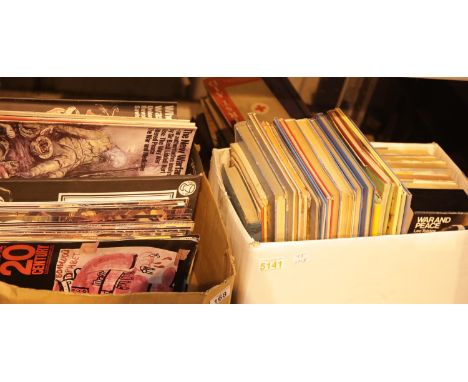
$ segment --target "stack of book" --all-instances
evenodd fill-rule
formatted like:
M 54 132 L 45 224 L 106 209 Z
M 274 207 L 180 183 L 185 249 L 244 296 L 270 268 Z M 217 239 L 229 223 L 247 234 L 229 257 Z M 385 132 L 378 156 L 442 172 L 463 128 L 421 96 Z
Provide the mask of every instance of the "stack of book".
M 449 161 L 440 154 L 440 150 L 436 150 L 437 147 L 433 144 L 392 143 L 380 142 L 372 144 L 385 161 L 408 188 L 415 189 L 461 189 L 462 187 Z
M 403 233 L 407 226 L 411 201 L 411 194 L 403 183 L 399 180 L 357 127 L 339 108 L 323 114 L 317 114 L 313 119 L 274 119 L 272 123 L 261 121 L 254 113 L 248 114 L 248 120 L 235 124 L 235 142 L 231 144 L 230 166 L 226 166 L 221 170 L 225 187 L 242 222 L 252 237 L 259 241 L 287 241 L 351 237 Z
M 90 294 L 117 294 L 152 291 L 185 291 L 197 248 L 198 238 L 193 232 L 193 200 L 189 197 L 197 186 L 193 181 L 181 182 L 179 190 L 153 189 L 135 191 L 134 185 L 150 178 L 183 176 L 186 172 L 196 127 L 189 121 L 173 119 L 176 106 L 170 104 L 97 101 L 43 100 L 5 100 L 0 100 L 0 186 L 8 201 L 0 203 L 0 280 L 23 287 Z M 124 179 L 129 192 L 120 187 L 112 190 L 113 179 Z M 57 185 L 67 188 L 56 196 Z M 57 200 L 45 199 L 52 195 Z M 110 188 L 113 192 L 101 192 Z M 17 195 L 23 195 L 18 202 Z
M 411 209 L 413 216 L 409 229 L 410 233 L 419 233 L 452 230 L 463 230 L 468 228 L 468 186 L 466 177 L 440 146 L 435 143 L 420 144 L 410 143 L 397 143 L 375 142 L 373 146 L 413 195 Z

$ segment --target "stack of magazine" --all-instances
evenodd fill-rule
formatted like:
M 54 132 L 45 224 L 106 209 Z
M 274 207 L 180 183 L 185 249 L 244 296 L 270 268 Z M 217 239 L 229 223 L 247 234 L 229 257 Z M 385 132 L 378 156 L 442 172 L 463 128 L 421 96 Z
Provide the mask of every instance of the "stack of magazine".
M 193 234 L 193 204 L 188 197 L 176 197 L 169 193 L 155 193 L 150 190 L 139 193 L 135 192 L 99 193 L 103 183 L 115 178 L 124 178 L 129 185 L 147 177 L 184 175 L 188 165 L 190 152 L 196 128 L 190 121 L 173 119 L 177 108 L 171 103 L 141 103 L 120 101 L 22 100 L 0 99 L 0 187 L 4 189 L 29 187 L 30 200 L 0 202 L 0 280 L 23 287 L 80 293 L 101 294 L 115 294 L 152 291 L 185 291 L 198 245 L 198 237 Z M 35 194 L 53 183 L 68 181 L 67 190 L 73 190 L 73 185 L 85 185 L 91 197 L 87 198 L 86 194 L 69 199 L 64 194 L 56 201 L 38 201 Z
M 235 142 L 230 145 L 230 164 L 222 169 L 223 182 L 237 212 L 248 232 L 258 241 L 288 241 L 396 234 L 405 232 L 408 221 L 411 194 L 382 159 L 353 122 L 338 108 L 323 114 L 317 114 L 313 119 L 274 119 L 272 123 L 259 120 L 255 114 L 249 114 L 248 119 L 235 125 Z

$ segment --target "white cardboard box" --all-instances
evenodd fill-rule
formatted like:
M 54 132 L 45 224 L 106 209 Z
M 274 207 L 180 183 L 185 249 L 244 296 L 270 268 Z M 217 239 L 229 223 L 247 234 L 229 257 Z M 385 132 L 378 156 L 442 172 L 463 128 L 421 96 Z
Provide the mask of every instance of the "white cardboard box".
M 468 303 L 468 231 L 461 231 L 340 239 L 270 243 L 256 243 L 244 228 L 228 198 L 221 179 L 220 165 L 229 163 L 229 149 L 213 150 L 209 180 L 222 217 L 224 221 L 237 265 L 237 276 L 233 302 L 242 303 Z

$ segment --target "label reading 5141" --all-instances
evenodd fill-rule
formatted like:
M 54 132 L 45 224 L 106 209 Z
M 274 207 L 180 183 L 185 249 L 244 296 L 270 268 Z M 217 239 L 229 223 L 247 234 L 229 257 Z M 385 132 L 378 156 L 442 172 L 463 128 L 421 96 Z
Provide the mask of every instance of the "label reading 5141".
M 271 259 L 261 259 L 259 263 L 259 267 L 260 271 L 267 271 L 280 270 L 284 268 L 285 260 L 282 258 L 275 258 Z

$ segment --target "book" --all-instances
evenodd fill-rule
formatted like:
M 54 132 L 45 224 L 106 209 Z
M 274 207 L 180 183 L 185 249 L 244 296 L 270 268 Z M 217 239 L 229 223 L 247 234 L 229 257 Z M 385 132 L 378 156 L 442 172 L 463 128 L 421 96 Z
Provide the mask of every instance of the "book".
M 338 190 L 333 182 L 322 166 L 316 153 L 309 142 L 300 129 L 296 120 L 288 119 L 280 119 L 277 126 L 284 132 L 284 136 L 288 135 L 289 148 L 299 156 L 304 170 L 309 174 L 309 178 L 313 180 L 313 184 L 322 196 L 322 203 L 324 210 L 322 217 L 324 221 L 325 234 L 324 238 L 336 237 L 338 229 L 339 199 L 340 198 Z
M 262 241 L 267 241 L 268 237 L 274 237 L 273 225 L 270 222 L 273 215 L 273 206 L 271 202 L 273 200 L 273 196 L 268 188 L 264 188 L 255 171 L 251 163 L 250 157 L 243 142 L 235 143 L 231 144 L 230 166 L 236 167 L 244 182 L 253 200 L 259 215 L 262 231 L 261 235 Z
M 315 231 L 315 225 L 311 225 L 316 217 L 311 217 L 309 211 L 313 214 L 315 209 L 311 208 L 312 198 L 311 194 L 307 187 L 305 179 L 303 178 L 295 165 L 294 161 L 275 129 L 267 122 L 262 122 L 263 128 L 269 140 L 273 152 L 278 165 L 282 167 L 283 174 L 288 177 L 290 182 L 295 189 L 294 196 L 296 203 L 296 208 L 294 208 L 291 222 L 296 232 L 292 240 L 306 240 L 314 237 Z
M 224 166 L 222 170 L 222 175 L 226 190 L 237 213 L 242 223 L 251 237 L 258 241 L 262 241 L 262 230 L 261 223 L 259 219 L 259 213 L 243 180 L 238 170 L 234 167 L 230 167 Z
M 350 119 L 339 109 L 335 109 L 328 112 L 328 113 L 342 136 L 353 149 L 353 153 L 364 163 L 366 171 L 376 186 L 379 198 L 375 199 L 372 233 L 374 235 L 378 235 L 386 233 L 393 234 L 401 232 L 401 226 L 407 200 L 410 196 L 408 191 L 400 181 L 393 173 L 389 167 L 380 157 L 364 135 Z
M 204 144 L 213 147 L 220 147 L 225 144 L 224 139 L 221 134 L 221 132 L 218 128 L 217 124 L 216 124 L 209 108 L 207 104 L 207 98 L 205 97 L 200 100 L 204 112 L 203 114 L 205 118 L 207 126 L 207 130 L 209 135 L 209 139 L 205 139 Z
M 286 237 L 286 197 L 285 192 L 277 178 L 274 172 L 270 167 L 267 160 L 264 155 L 255 138 L 251 132 L 246 122 L 236 124 L 236 141 L 243 143 L 251 165 L 261 183 L 263 188 L 269 190 L 269 203 L 272 208 L 272 213 L 268 221 L 268 226 L 272 228 L 274 237 L 269 237 L 267 240 L 284 241 Z
M 291 178 L 286 174 L 283 166 L 280 162 L 274 147 L 265 132 L 265 128 L 259 121 L 254 114 L 249 114 L 249 117 L 247 125 L 255 139 L 263 155 L 281 187 L 285 200 L 285 241 L 297 240 L 297 225 L 298 203 L 297 190 Z
M 340 166 L 339 157 L 334 156 L 333 148 L 329 146 L 328 141 L 320 134 L 317 121 L 315 119 L 310 121 L 304 120 L 299 121 L 301 127 L 311 143 L 315 147 L 322 164 L 324 168 L 331 177 L 339 190 L 340 196 L 340 202 L 338 222 L 339 231 L 338 232 L 338 237 L 353 237 L 357 236 L 357 230 L 359 217 L 358 213 L 361 201 L 358 197 L 359 187 L 356 181 L 350 172 L 346 172 L 346 167 Z
M 217 143 L 219 146 L 220 142 L 224 144 L 223 142 L 234 142 L 234 137 L 232 127 L 225 121 L 224 117 L 218 110 L 214 104 L 211 98 L 207 97 L 202 100 L 202 104 L 205 110 L 206 115 L 210 118 L 214 124 L 211 126 L 212 136 L 215 135 L 218 141 Z
M 296 168 L 300 174 L 304 177 L 306 187 L 312 199 L 310 215 L 312 220 L 309 227 L 310 229 L 310 237 L 320 239 L 326 238 L 329 233 L 329 210 L 329 200 L 320 186 L 317 181 L 316 175 L 309 170 L 305 161 L 297 147 L 297 143 L 292 136 L 287 130 L 287 125 L 281 120 L 275 119 L 273 125 L 278 135 L 283 141 L 285 146 L 296 164 Z
M 231 157 L 230 164 L 236 171 L 237 182 L 245 185 L 244 194 L 245 206 L 239 197 L 235 202 L 238 213 L 244 222 L 247 209 L 258 218 L 262 232 L 261 241 L 290 241 L 314 239 L 327 239 L 402 233 L 406 231 L 413 212 L 410 208 L 412 194 L 356 126 L 340 109 L 334 109 L 325 114 L 320 112 L 313 118 L 275 118 L 272 123 L 260 120 L 255 113 L 249 113 L 246 120 L 235 124 L 236 142 L 231 144 Z M 226 187 L 235 192 L 232 180 Z M 226 174 L 223 181 L 229 183 Z M 254 239 L 258 241 L 259 234 Z
M 345 143 L 340 137 L 331 124 L 331 122 L 320 112 L 316 117 L 317 126 L 323 138 L 328 140 L 330 144 L 330 150 L 333 150 L 334 156 L 337 161 L 341 160 L 341 164 L 344 169 L 346 166 L 359 184 L 362 191 L 362 198 L 361 203 L 357 203 L 357 205 L 361 205 L 359 217 L 359 236 L 369 236 L 371 233 L 371 224 L 373 203 L 375 191 L 373 184 L 358 161 L 351 152 Z

